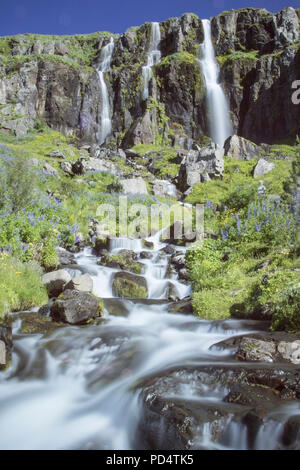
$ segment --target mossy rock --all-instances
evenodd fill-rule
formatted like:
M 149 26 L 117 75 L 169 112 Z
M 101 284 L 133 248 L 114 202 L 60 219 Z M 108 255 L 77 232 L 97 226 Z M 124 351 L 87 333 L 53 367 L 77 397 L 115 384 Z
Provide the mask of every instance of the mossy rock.
M 121 272 L 114 275 L 113 286 L 113 291 L 116 296 L 123 298 L 142 298 L 144 299 L 148 297 L 148 291 L 146 279 L 142 277 L 138 276 L 125 272 Z
M 58 328 L 65 326 L 64 324 L 53 321 L 52 318 L 43 316 L 37 313 L 31 313 L 26 312 L 18 314 L 18 316 L 22 321 L 21 330 L 20 328 L 20 333 L 25 334 L 39 334 L 48 335 L 54 332 Z

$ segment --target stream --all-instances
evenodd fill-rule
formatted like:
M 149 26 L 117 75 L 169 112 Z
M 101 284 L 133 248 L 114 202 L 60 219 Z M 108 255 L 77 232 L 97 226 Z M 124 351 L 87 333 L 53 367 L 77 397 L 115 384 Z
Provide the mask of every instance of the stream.
M 121 249 L 151 252 L 153 258 L 140 260 L 146 265 L 146 277 L 149 289 L 149 298 L 144 300 L 115 299 L 112 293 L 112 276 L 118 270 L 97 265 L 97 259 L 88 248 L 77 255 L 78 268 L 92 276 L 94 283 L 94 293 L 104 299 L 105 309 L 103 322 L 97 325 L 62 327 L 47 336 L 42 334 L 26 335 L 20 333 L 21 320 L 17 316 L 14 325 L 14 350 L 11 368 L 0 374 L 0 449 L 108 449 L 112 450 L 135 449 L 183 449 L 184 444 L 179 435 L 185 432 L 182 428 L 178 430 L 169 411 L 175 412 L 180 402 L 180 410 L 189 410 L 193 417 L 191 425 L 192 433 L 188 433 L 188 447 L 192 449 L 267 449 L 288 448 L 290 444 L 283 441 L 284 424 L 292 417 L 300 418 L 299 402 L 292 401 L 271 403 L 260 426 L 253 432 L 241 417 L 245 416 L 245 407 L 232 403 L 224 403 L 228 390 L 222 381 L 211 380 L 214 375 L 209 370 L 242 367 L 230 350 L 215 345 L 234 336 L 255 332 L 267 327 L 261 322 L 233 320 L 219 321 L 204 321 L 191 315 L 168 313 L 169 303 L 165 297 L 167 284 L 172 281 L 181 299 L 191 294 L 191 285 L 180 283 L 177 278 L 166 279 L 169 255 L 162 251 L 165 246 L 156 235 L 150 239 L 154 244 L 154 250 L 144 250 L 139 240 L 117 239 L 111 241 L 110 251 L 116 255 Z M 216 421 L 219 416 L 222 429 L 220 439 L 215 439 Z M 157 388 L 160 403 L 155 397 Z M 203 409 L 208 417 L 203 420 Z M 211 409 L 215 417 L 211 419 Z

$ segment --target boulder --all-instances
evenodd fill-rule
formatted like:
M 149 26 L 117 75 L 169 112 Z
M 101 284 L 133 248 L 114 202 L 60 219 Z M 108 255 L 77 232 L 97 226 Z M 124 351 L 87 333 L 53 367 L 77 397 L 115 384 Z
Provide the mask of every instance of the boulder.
M 54 158 L 62 159 L 66 159 L 66 157 L 64 153 L 62 151 L 58 150 L 56 150 L 52 151 L 49 155 L 49 157 Z
M 193 314 L 193 308 L 191 300 L 191 298 L 189 297 L 182 300 L 172 303 L 168 308 L 168 312 L 172 313 L 185 314 Z
M 45 163 L 43 167 L 43 173 L 46 175 L 56 177 L 58 176 L 58 174 L 57 170 L 50 165 L 51 164 Z
M 55 302 L 51 305 L 51 316 L 55 321 L 73 324 L 83 324 L 91 319 L 95 319 L 103 314 L 103 306 L 100 300 L 88 293 L 69 289 L 63 292 Z
M 0 370 L 6 368 L 8 365 L 11 359 L 11 354 L 13 345 L 12 340 L 12 330 L 10 326 L 0 326 Z
M 248 160 L 256 158 L 260 155 L 260 148 L 255 144 L 248 140 L 243 138 L 236 135 L 233 135 L 226 140 L 224 144 L 224 150 L 226 155 L 236 160 Z
M 90 274 L 83 274 L 83 275 L 76 277 L 72 278 L 70 282 L 66 285 L 65 290 L 69 289 L 71 290 L 75 290 L 81 292 L 83 292 L 92 293 L 93 289 L 93 279 L 88 275 Z
M 255 166 L 253 174 L 254 178 L 256 178 L 268 173 L 271 171 L 275 168 L 275 164 L 266 160 L 262 158 L 260 158 L 256 166 Z
M 42 277 L 42 281 L 45 285 L 47 289 L 49 297 L 56 297 L 60 295 L 63 291 L 66 285 L 71 281 L 71 277 L 69 273 L 65 270 L 63 269 L 59 269 L 61 270 L 54 271 L 46 274 Z
M 127 137 L 127 146 L 129 147 L 141 144 L 155 144 L 156 136 L 155 127 L 156 127 L 149 112 L 146 112 L 144 116 L 137 119 L 134 123 Z
M 172 198 L 177 199 L 178 197 L 178 192 L 175 185 L 171 183 L 167 180 L 155 180 L 152 184 L 152 190 L 154 194 L 154 196 L 158 197 L 167 198 Z
M 126 272 L 120 272 L 115 274 L 113 281 L 113 291 L 116 296 L 123 298 L 148 298 L 148 289 L 146 279 L 143 277 L 139 276 Z
M 224 170 L 224 149 L 212 143 L 198 151 L 196 150 L 190 150 L 182 162 L 180 167 L 178 179 L 178 185 L 180 189 L 184 191 L 198 183 L 209 181 L 213 177 L 221 177 Z
M 63 172 L 70 175 L 73 175 L 72 164 L 70 162 L 66 161 L 60 163 L 60 167 Z
M 58 258 L 60 267 L 61 266 L 66 266 L 76 264 L 76 262 L 74 254 L 64 249 L 65 248 L 58 247 L 57 250 Z
M 89 159 L 80 158 L 72 165 L 72 169 L 73 173 L 80 175 L 89 172 L 109 172 L 115 175 L 121 175 L 121 172 L 116 165 L 112 162 L 107 160 L 96 158 L 87 158 Z
M 296 340 L 291 342 L 282 341 L 278 344 L 277 349 L 279 354 L 285 359 L 294 364 L 300 364 L 300 340 Z
M 237 351 L 236 356 L 240 359 L 251 362 L 253 361 L 268 362 L 273 362 L 273 357 L 276 352 L 276 348 L 275 343 L 252 338 L 242 338 Z
M 147 195 L 148 191 L 147 186 L 143 178 L 139 177 L 135 178 L 120 180 L 120 184 L 124 193 L 127 194 L 132 194 Z

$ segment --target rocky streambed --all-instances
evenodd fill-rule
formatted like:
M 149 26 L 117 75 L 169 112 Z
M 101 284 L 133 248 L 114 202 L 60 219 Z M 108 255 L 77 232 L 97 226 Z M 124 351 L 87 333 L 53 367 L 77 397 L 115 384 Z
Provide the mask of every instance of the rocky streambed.
M 191 290 L 183 266 L 184 249 L 161 243 L 157 235 L 143 243 L 139 240 L 121 239 L 111 240 L 109 247 L 96 255 L 87 249 L 64 261 L 64 276 L 60 274 L 60 287 L 64 296 L 53 301 L 38 312 L 25 312 L 14 315 L 13 332 L 14 347 L 11 366 L 0 374 L 0 416 L 1 432 L 0 448 L 5 449 L 286 449 L 300 449 L 300 410 L 299 341 L 294 335 L 268 333 L 268 324 L 263 322 L 232 320 L 213 322 L 200 320 L 192 315 L 189 297 Z M 75 314 L 82 315 L 82 295 L 87 296 L 90 316 L 79 321 Z M 103 299 L 103 317 L 98 316 L 98 305 L 95 295 Z

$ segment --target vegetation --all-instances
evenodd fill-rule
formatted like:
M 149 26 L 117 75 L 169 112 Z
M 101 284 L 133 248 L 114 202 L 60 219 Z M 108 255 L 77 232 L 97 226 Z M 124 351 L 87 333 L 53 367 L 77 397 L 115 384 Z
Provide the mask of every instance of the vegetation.
M 295 180 L 299 167 L 300 146 L 287 149 L 290 155 L 294 155 L 293 160 L 275 160 L 275 169 L 263 177 L 266 193 L 265 197 L 258 197 L 258 183 L 251 175 L 255 161 L 239 162 L 227 159 L 223 180 L 215 180 L 195 186 L 187 201 L 195 203 L 205 203 L 205 228 L 207 235 L 202 248 L 187 251 L 187 261 L 194 289 L 193 303 L 196 314 L 203 318 L 214 319 L 222 319 L 231 315 L 239 317 L 256 318 L 271 320 L 273 329 L 299 330 L 299 291 L 300 275 L 299 240 L 297 240 L 297 215 L 299 201 L 295 201 L 296 185 Z M 272 151 L 279 151 L 276 146 Z

